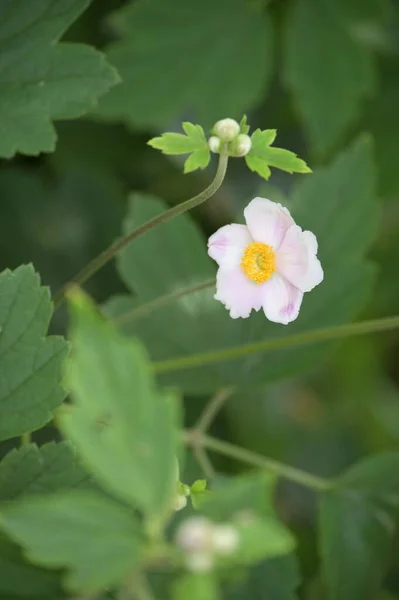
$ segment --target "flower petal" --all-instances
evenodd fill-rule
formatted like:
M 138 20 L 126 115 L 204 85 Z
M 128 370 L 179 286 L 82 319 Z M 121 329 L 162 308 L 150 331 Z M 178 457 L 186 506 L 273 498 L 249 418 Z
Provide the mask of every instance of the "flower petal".
M 259 311 L 262 306 L 262 286 L 248 279 L 239 266 L 233 269 L 219 268 L 217 275 L 216 292 L 214 298 L 223 303 L 230 312 L 230 316 L 234 319 L 239 318 L 248 318 L 252 310 Z
M 221 266 L 228 268 L 239 266 L 245 247 L 253 241 L 248 229 L 245 225 L 237 224 L 231 224 L 220 228 L 208 239 L 208 255 L 212 258 Z
M 299 226 L 294 225 L 288 230 L 280 247 L 276 255 L 276 263 L 277 271 L 281 274 L 289 281 L 303 292 L 307 292 L 311 290 L 322 281 L 324 276 L 320 261 L 316 258 L 317 246 L 317 240 L 313 233 L 307 231 L 303 232 Z
M 279 204 L 263 198 L 257 197 L 251 201 L 245 209 L 244 214 L 249 231 L 255 241 L 264 243 L 273 246 L 275 250 L 279 247 L 288 229 L 295 224 L 288 209 Z
M 275 273 L 268 282 L 262 285 L 263 305 L 263 309 L 266 316 L 270 321 L 283 324 L 287 324 L 293 321 L 297 318 L 302 301 L 303 293 L 297 288 L 287 281 L 284 277 L 277 273 Z

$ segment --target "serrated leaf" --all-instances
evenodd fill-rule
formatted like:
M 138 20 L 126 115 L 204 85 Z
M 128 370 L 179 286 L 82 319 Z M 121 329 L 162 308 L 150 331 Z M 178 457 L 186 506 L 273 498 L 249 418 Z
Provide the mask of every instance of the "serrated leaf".
M 144 1 L 140 0 L 124 7 L 114 14 L 112 21 L 121 39 L 108 46 L 108 57 L 122 75 L 123 83 L 112 90 L 100 101 L 99 114 L 109 119 L 121 119 L 137 127 L 163 127 L 172 120 L 188 110 L 193 111 L 197 119 L 208 128 L 217 120 L 226 117 L 239 117 L 244 111 L 262 101 L 271 74 L 273 33 L 268 14 L 255 5 L 239 0 L 205 0 L 199 3 L 177 0 L 171 5 L 161 0 Z
M 68 27 L 89 4 L 89 0 L 46 0 L 27 3 L 23 0 L 6 0 L 2 4 L 2 17 L 0 23 L 0 37 L 2 44 L 2 57 L 0 63 L 0 112 L 2 116 L 0 130 L 0 156 L 10 158 L 17 152 L 32 155 L 55 150 L 56 135 L 52 120 L 75 118 L 89 111 L 94 105 L 98 97 L 119 81 L 116 72 L 106 61 L 104 56 L 92 47 L 80 44 L 56 43 Z
M 71 333 L 74 350 L 68 373 L 68 381 L 75 403 L 73 409 L 60 414 L 59 421 L 61 429 L 74 443 L 82 459 L 101 484 L 122 499 L 143 511 L 147 517 L 161 519 L 172 508 L 176 487 L 176 457 L 178 450 L 178 416 L 176 396 L 170 392 L 161 394 L 155 387 L 150 365 L 144 350 L 138 341 L 128 339 L 120 334 L 98 314 L 90 301 L 80 292 L 76 292 L 71 299 L 72 324 Z
M 1 373 L 0 382 L 0 440 L 9 438 L 38 429 L 51 420 L 52 410 L 61 404 L 65 396 L 65 392 L 61 385 L 63 363 L 69 349 L 63 338 L 52 336 L 45 338 L 52 311 L 52 305 L 48 288 L 40 287 L 40 281 L 32 266 L 19 266 L 15 271 L 4 270 L 0 275 L 0 369 Z
M 271 172 L 269 167 L 273 167 L 281 169 L 290 173 L 310 173 L 311 171 L 305 162 L 292 152 L 284 149 L 271 147 L 277 133 L 276 130 L 263 130 L 257 129 L 251 136 L 252 145 L 250 151 L 245 157 L 246 162 L 251 171 L 254 171 L 267 180 L 269 179 Z
M 182 124 L 186 135 L 174 133 L 164 133 L 159 137 L 151 139 L 148 144 L 153 147 L 161 150 L 165 154 L 174 155 L 191 153 L 185 162 L 184 169 L 184 173 L 191 172 L 199 168 L 203 169 L 207 166 L 210 160 L 210 152 L 204 132 L 201 126 L 186 122 Z
M 11 451 L 0 461 L 0 501 L 7 501 L 14 500 L 24 495 L 43 494 L 70 488 L 75 488 L 88 485 L 89 477 L 80 465 L 73 447 L 67 442 L 51 442 L 40 447 L 35 444 L 30 444 Z
M 199 283 L 212 280 L 216 273 L 214 263 L 207 257 L 205 240 L 189 215 L 183 215 L 148 232 L 122 251 L 116 261 L 122 281 L 135 297 L 123 296 L 109 302 L 106 309 L 111 316 L 121 318 L 121 328 L 143 339 L 153 360 L 158 363 L 168 359 L 240 346 L 262 340 L 282 339 L 293 334 L 344 323 L 353 319 L 363 305 L 372 287 L 374 270 L 363 258 L 378 231 L 379 209 L 376 201 L 375 170 L 371 143 L 368 138 L 360 138 L 328 166 L 303 179 L 296 188 L 289 204 L 294 218 L 301 227 L 315 233 L 319 243 L 319 254 L 325 273 L 323 284 L 305 296 L 298 319 L 287 328 L 268 323 L 261 311 L 248 319 L 232 320 L 222 305 L 213 299 L 215 288 L 211 287 L 183 295 L 180 291 L 197 287 Z M 243 387 L 255 386 L 314 368 L 334 347 L 334 343 L 319 343 L 301 348 L 270 351 L 266 357 L 260 353 L 243 358 L 201 366 L 160 372 L 161 379 L 192 394 L 210 393 L 215 390 L 233 384 Z M 129 231 L 166 209 L 166 204 L 152 196 L 132 196 L 124 231 Z M 175 293 L 175 298 L 160 307 L 141 314 L 140 318 L 132 320 L 128 316 L 132 308 L 148 303 L 158 297 Z
M 240 133 L 244 134 L 248 134 L 250 129 L 250 127 L 247 123 L 247 117 L 248 116 L 244 115 L 241 120 L 240 123 Z
M 287 8 L 285 34 L 285 61 L 283 75 L 287 85 L 293 94 L 310 141 L 315 151 L 321 154 L 328 152 L 341 141 L 348 128 L 360 115 L 362 100 L 374 90 L 374 61 L 370 50 L 350 35 L 334 3 L 324 0 L 317 2 L 310 0 L 294 0 Z
M 72 492 L 55 495 L 51 497 L 16 503 L 0 509 L 0 527 L 25 548 L 27 556 L 35 563 L 54 568 L 69 568 L 65 581 L 66 586 L 71 592 L 86 593 L 100 591 L 108 586 L 121 582 L 124 577 L 136 567 L 140 559 L 141 547 L 141 537 L 138 520 L 130 510 L 103 497 L 87 493 Z
M 399 484 L 397 476 L 399 468 L 399 453 L 385 453 L 365 459 L 350 469 L 338 479 L 333 488 L 322 495 L 320 499 L 319 519 L 322 565 L 331 600 L 362 600 L 375 596 L 387 566 L 396 529 L 399 504 Z

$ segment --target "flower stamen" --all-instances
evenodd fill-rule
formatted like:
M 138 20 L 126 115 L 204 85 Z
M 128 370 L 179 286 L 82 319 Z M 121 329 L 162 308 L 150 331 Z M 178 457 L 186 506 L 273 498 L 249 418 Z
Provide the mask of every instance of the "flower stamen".
M 259 242 L 252 242 L 245 249 L 240 263 L 242 269 L 249 279 L 259 284 L 266 282 L 276 270 L 276 256 L 272 246 Z

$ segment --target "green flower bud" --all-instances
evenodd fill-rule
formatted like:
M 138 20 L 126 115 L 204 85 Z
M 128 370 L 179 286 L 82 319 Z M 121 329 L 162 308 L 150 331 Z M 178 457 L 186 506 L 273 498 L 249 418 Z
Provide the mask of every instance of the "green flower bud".
M 229 142 L 233 140 L 240 132 L 240 125 L 233 119 L 227 118 L 221 120 L 216 123 L 213 129 L 213 133 L 220 138 L 223 142 Z
M 221 144 L 221 141 L 219 137 L 215 136 L 211 136 L 208 141 L 208 144 L 211 151 L 215 153 L 219 152 Z

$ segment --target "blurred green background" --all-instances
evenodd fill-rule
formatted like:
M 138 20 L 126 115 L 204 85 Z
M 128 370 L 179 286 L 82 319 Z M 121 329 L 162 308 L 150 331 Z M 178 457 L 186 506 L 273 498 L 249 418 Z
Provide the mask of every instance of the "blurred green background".
M 106 50 L 126 81 L 109 92 L 93 115 L 72 122 L 57 122 L 58 143 L 54 154 L 32 158 L 20 156 L 0 163 L 0 260 L 2 269 L 31 261 L 53 292 L 120 234 L 129 190 L 157 194 L 171 206 L 195 194 L 209 183 L 215 164 L 206 171 L 183 176 L 181 159 L 169 159 L 146 145 L 147 140 L 165 130 L 179 131 L 181 121 L 188 119 L 208 129 L 217 118 L 231 117 L 239 119 L 245 111 L 252 128 L 278 128 L 278 145 L 298 153 L 315 170 L 327 164 L 361 132 L 372 133 L 378 177 L 378 199 L 383 209 L 379 234 L 369 255 L 379 268 L 372 297 L 365 299 L 359 318 L 377 318 L 398 313 L 399 301 L 399 1 L 382 0 L 191 0 L 133 1 L 128 5 L 118 0 L 96 0 L 64 36 L 67 41 L 84 42 Z M 331 358 L 304 377 L 284 380 L 266 388 L 234 394 L 211 428 L 215 435 L 322 476 L 334 476 L 363 455 L 399 447 L 399 338 L 396 332 L 349 340 L 340 344 Z M 241 160 L 231 160 L 226 182 L 213 199 L 193 214 L 205 235 L 242 214 L 243 207 L 260 189 L 274 199 L 285 198 L 300 177 L 275 171 L 268 185 L 249 172 Z M 313 494 L 290 484 L 281 486 L 280 511 L 300 536 L 300 557 L 306 578 L 302 593 L 309 600 L 322 597 L 315 581 L 318 569 L 316 549 Z M 99 303 L 126 290 L 110 263 L 86 287 Z M 399 597 L 399 543 L 386 584 L 386 599 Z M 208 397 L 185 398 L 187 425 L 193 424 Z M 65 333 L 67 318 L 63 309 L 55 314 L 51 330 Z M 235 472 L 238 466 L 215 456 L 214 464 L 222 471 Z M 190 459 L 186 477 L 190 480 L 202 473 Z M 324 211 L 324 198 L 320 198 L 319 210 Z M 51 433 L 37 434 L 37 441 Z M 117 18 L 110 16 L 121 8 Z

